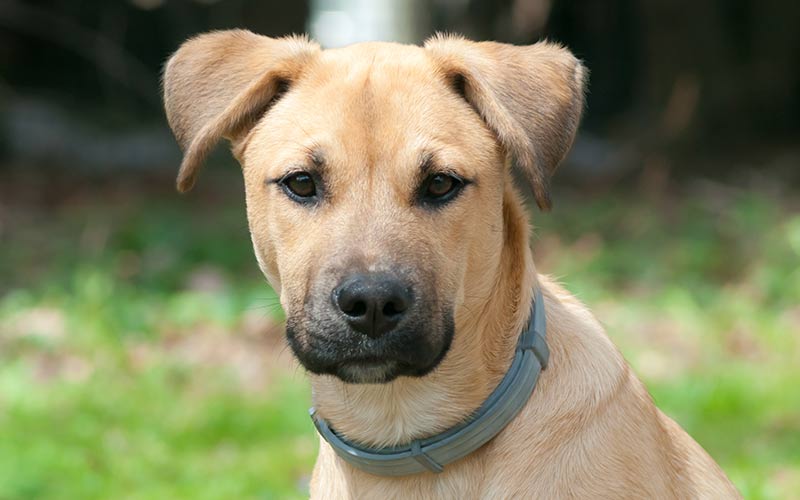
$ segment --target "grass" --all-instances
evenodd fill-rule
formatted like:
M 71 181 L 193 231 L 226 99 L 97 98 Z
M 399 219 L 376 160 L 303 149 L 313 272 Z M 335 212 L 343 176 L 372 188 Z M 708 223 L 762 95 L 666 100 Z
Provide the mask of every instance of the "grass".
M 299 498 L 305 495 L 316 451 L 316 437 L 306 413 L 310 395 L 303 374 L 293 363 L 282 342 L 281 313 L 274 293 L 265 286 L 252 255 L 239 189 L 216 187 L 184 199 L 152 189 L 76 191 L 49 205 L 22 197 L 4 202 L 4 217 L 0 221 L 0 498 Z M 538 229 L 534 244 L 539 270 L 556 275 L 592 308 L 651 391 L 658 405 L 689 431 L 722 465 L 747 498 L 790 498 L 800 490 L 800 268 L 800 216 L 790 197 L 706 185 L 671 194 L 618 192 L 592 196 L 568 192 L 560 194 L 555 212 L 534 217 Z

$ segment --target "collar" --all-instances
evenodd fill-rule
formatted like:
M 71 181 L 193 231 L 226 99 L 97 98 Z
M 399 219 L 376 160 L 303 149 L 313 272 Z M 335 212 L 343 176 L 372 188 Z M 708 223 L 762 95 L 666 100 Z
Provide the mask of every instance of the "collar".
M 549 352 L 545 339 L 546 326 L 543 300 L 541 290 L 537 286 L 531 314 L 527 327 L 520 335 L 515 354 L 509 369 L 497 387 L 477 410 L 465 421 L 443 432 L 428 438 L 415 440 L 405 445 L 380 448 L 364 447 L 341 436 L 318 415 L 313 407 L 308 411 L 320 436 L 327 441 L 340 457 L 355 467 L 372 474 L 387 476 L 403 476 L 427 471 L 437 473 L 443 472 L 445 466 L 470 454 L 492 439 L 507 426 L 526 404 L 536 385 L 540 372 L 547 367 Z

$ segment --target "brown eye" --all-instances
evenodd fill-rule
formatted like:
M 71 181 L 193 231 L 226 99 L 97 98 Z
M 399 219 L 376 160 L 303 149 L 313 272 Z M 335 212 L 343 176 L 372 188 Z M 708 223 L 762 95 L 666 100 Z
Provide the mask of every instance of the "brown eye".
M 421 200 L 425 203 L 432 205 L 441 205 L 456 197 L 466 183 L 463 180 L 453 175 L 439 173 L 431 175 L 427 178 L 422 187 Z
M 305 172 L 290 174 L 279 181 L 279 184 L 290 197 L 296 201 L 303 203 L 315 200 L 317 193 L 316 183 L 311 175 Z
M 441 197 L 449 193 L 453 188 L 455 184 L 455 180 L 453 177 L 441 174 L 436 174 L 430 179 L 426 193 L 428 196 L 436 198 Z

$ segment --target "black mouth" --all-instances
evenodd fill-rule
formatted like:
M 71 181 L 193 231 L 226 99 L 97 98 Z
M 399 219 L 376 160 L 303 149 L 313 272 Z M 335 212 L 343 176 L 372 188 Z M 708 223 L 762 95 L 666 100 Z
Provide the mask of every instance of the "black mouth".
M 408 356 L 396 357 L 389 356 L 351 357 L 344 356 L 334 351 L 327 356 L 320 352 L 295 350 L 296 357 L 305 368 L 311 372 L 317 374 L 332 375 L 347 383 L 362 384 L 377 384 L 388 383 L 401 376 L 416 377 L 422 377 L 433 371 L 440 363 L 449 349 L 449 340 L 435 356 L 425 355 L 420 355 L 409 361 Z
M 296 329 L 290 320 L 287 324 L 287 336 L 290 345 L 298 361 L 310 372 L 321 375 L 332 375 L 347 383 L 362 384 L 378 384 L 390 382 L 401 376 L 420 377 L 427 375 L 437 367 L 448 352 L 452 338 L 452 329 L 447 329 L 438 341 L 431 341 L 429 335 L 417 333 L 399 334 L 389 343 L 386 338 L 367 342 L 357 334 L 341 330 L 335 334 L 316 334 Z

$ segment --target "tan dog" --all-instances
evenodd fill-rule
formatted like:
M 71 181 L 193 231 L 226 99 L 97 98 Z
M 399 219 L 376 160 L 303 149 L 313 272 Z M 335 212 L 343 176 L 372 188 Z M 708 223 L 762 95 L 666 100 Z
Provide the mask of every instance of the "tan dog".
M 468 418 L 502 380 L 529 315 L 533 289 L 540 287 L 545 297 L 550 362 L 523 411 L 488 444 L 436 474 L 428 472 L 401 477 L 378 476 L 353 468 L 322 442 L 311 485 L 313 498 L 727 498 L 739 495 L 719 467 L 680 427 L 654 407 L 650 397 L 589 311 L 564 289 L 536 272 L 531 256 L 527 212 L 512 182 L 512 161 L 529 177 L 538 206 L 549 209 L 548 179 L 571 145 L 583 107 L 585 68 L 565 49 L 545 43 L 522 47 L 493 43 L 475 43 L 456 37 L 434 37 L 422 47 L 373 42 L 325 52 L 305 38 L 272 39 L 243 31 L 223 31 L 200 36 L 185 43 L 166 65 L 163 93 L 169 122 L 185 152 L 177 187 L 189 190 L 204 157 L 221 138 L 228 138 L 244 172 L 248 217 L 257 259 L 287 314 L 287 336 L 294 353 L 311 374 L 314 402 L 319 414 L 341 435 L 368 446 L 394 445 L 436 434 Z

